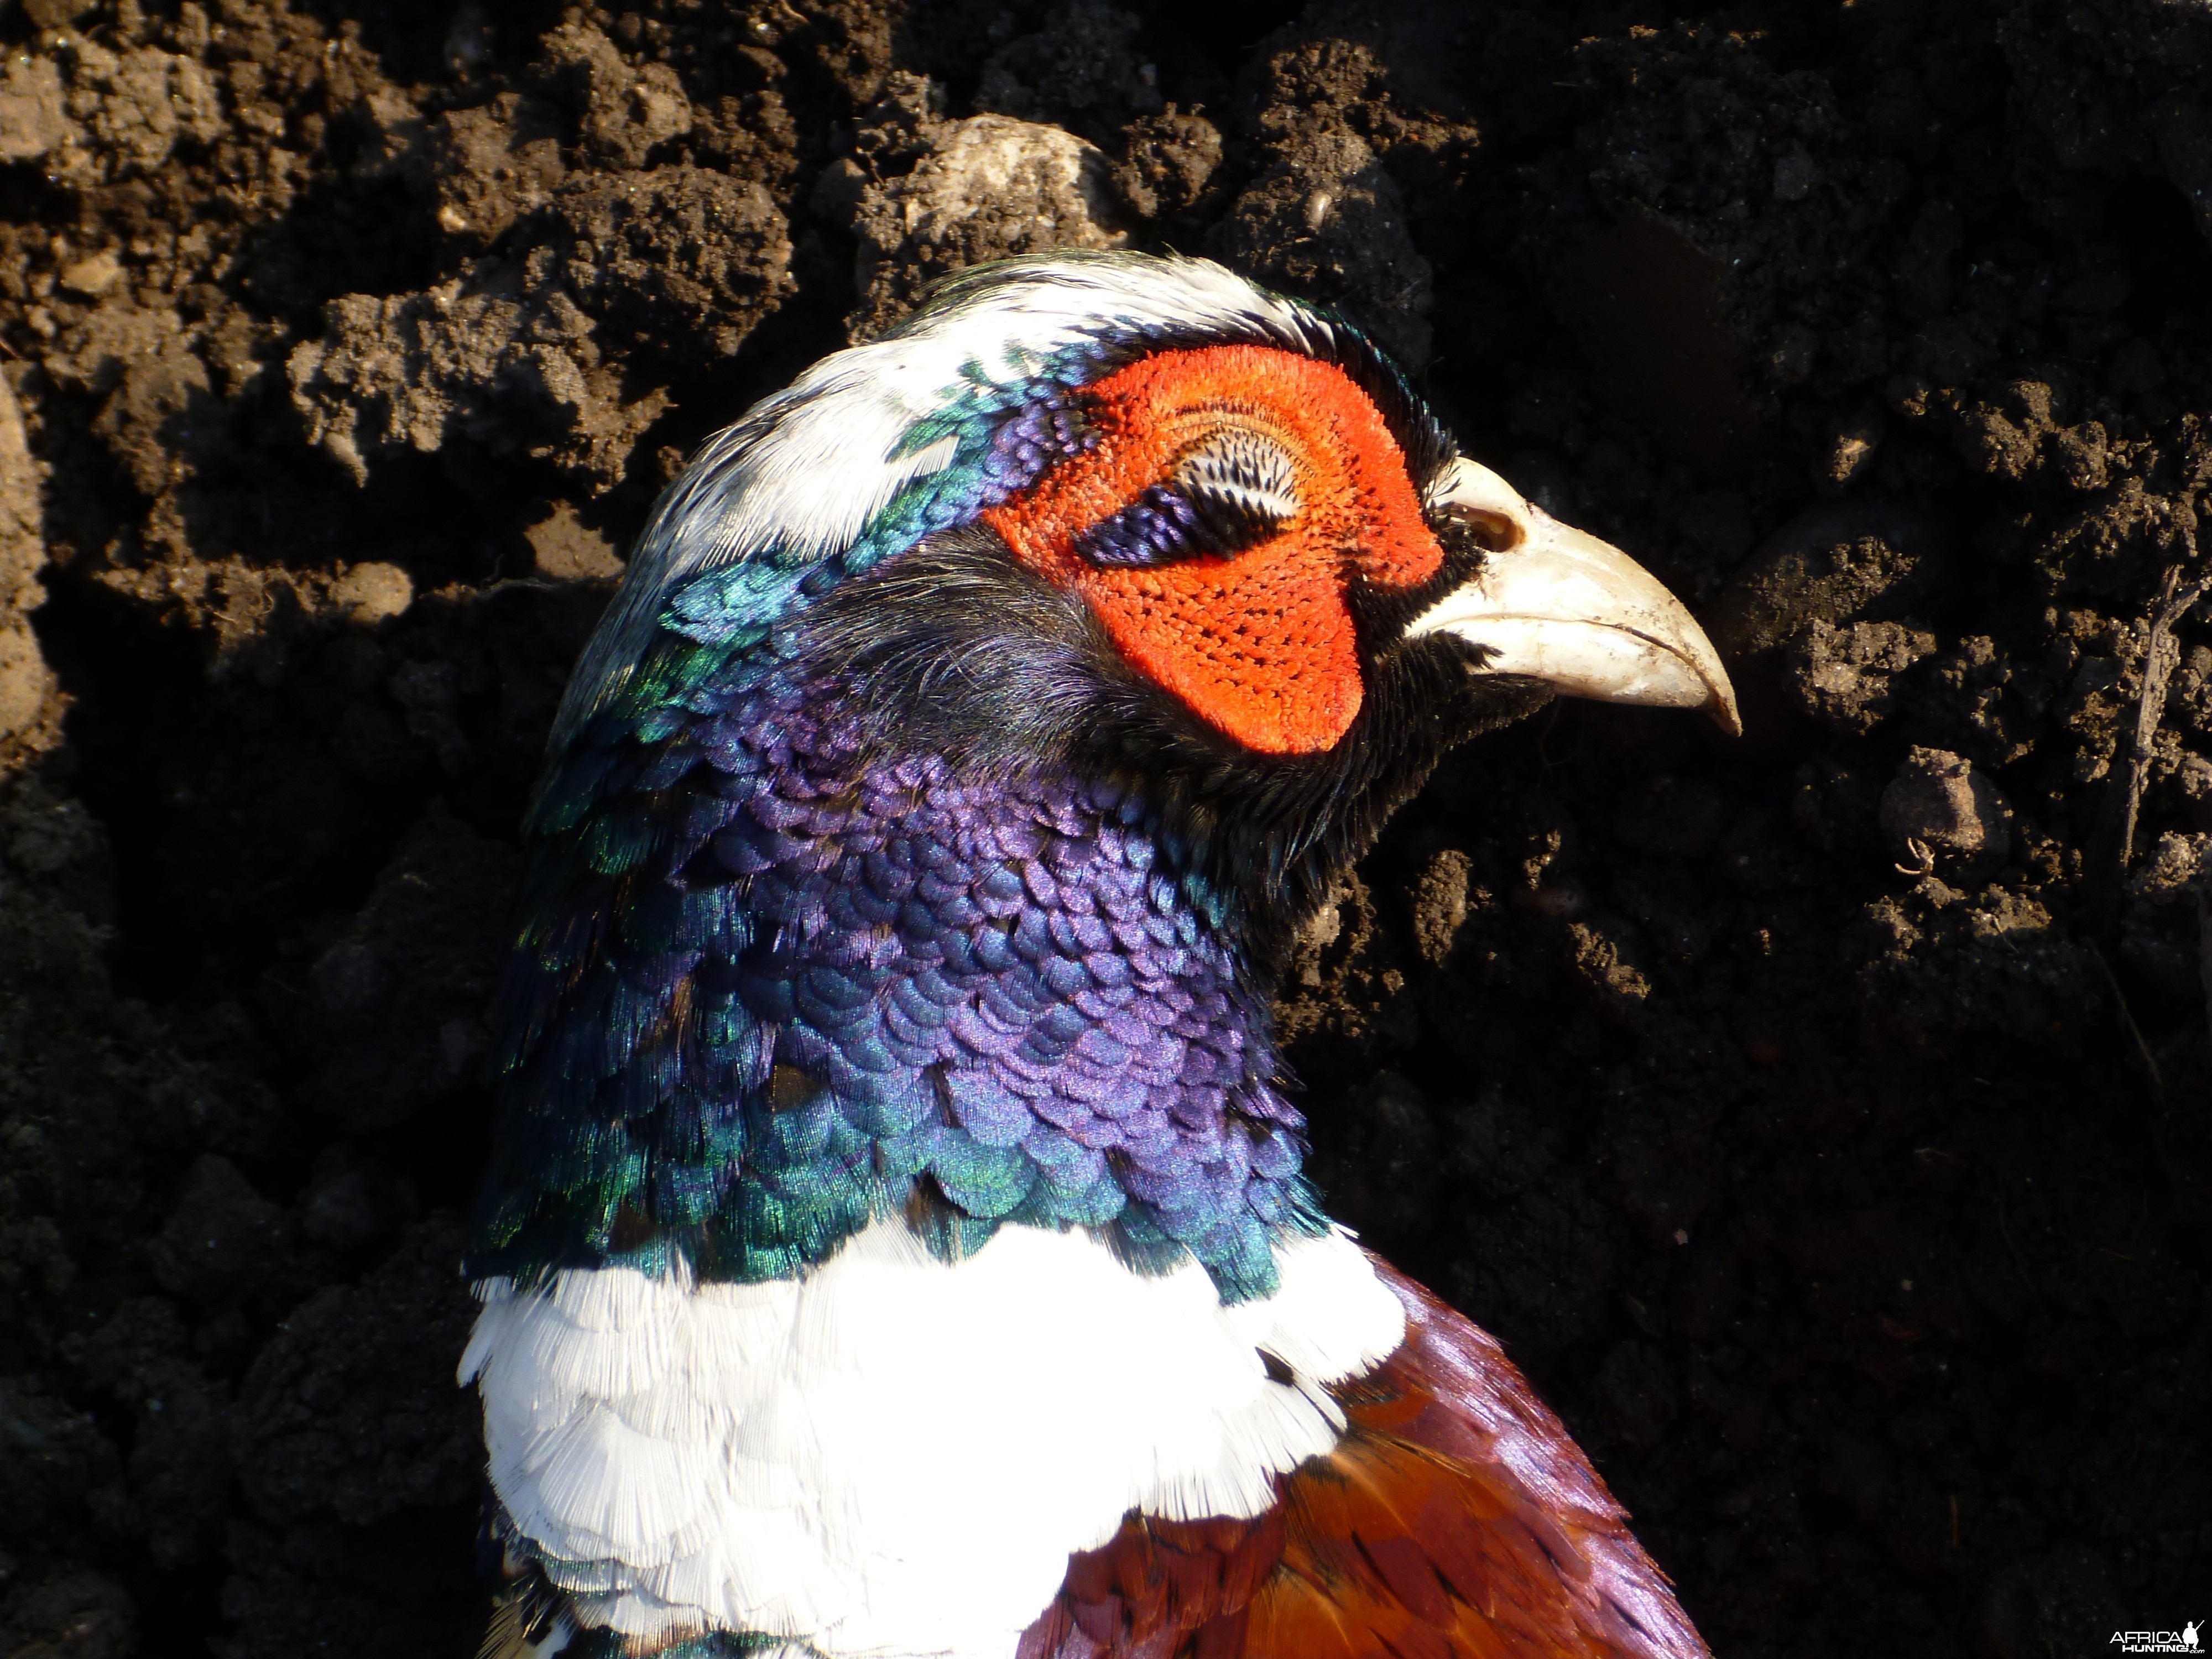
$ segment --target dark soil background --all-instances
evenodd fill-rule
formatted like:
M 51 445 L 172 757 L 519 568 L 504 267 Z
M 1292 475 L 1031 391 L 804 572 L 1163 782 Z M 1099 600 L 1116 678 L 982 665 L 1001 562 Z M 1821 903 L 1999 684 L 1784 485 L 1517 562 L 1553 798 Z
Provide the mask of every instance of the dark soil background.
M 1565 704 L 1458 757 L 1313 928 L 1283 1007 L 1334 1201 L 1374 1243 L 1499 1334 L 1597 1460 L 1722 1656 L 2103 1654 L 2111 1631 L 2212 1615 L 2211 646 L 2197 525 L 2212 471 L 2212 3 L 2201 0 L 1774 0 L 1767 5 L 932 0 L 661 0 L 626 11 L 380 0 L 6 0 L 0 29 L 0 1659 L 468 1654 L 478 1633 L 474 1413 L 451 1376 L 468 1319 L 456 1226 L 486 1145 L 480 1019 L 516 867 L 514 830 L 559 689 L 653 495 L 695 442 L 811 359 L 897 315 L 927 278 L 982 257 L 1060 244 L 1200 250 L 1363 318 L 1417 370 L 1471 447 L 1553 510 L 1623 544 L 1691 599 L 1732 658 L 1751 729 L 1731 744 L 1685 718 Z

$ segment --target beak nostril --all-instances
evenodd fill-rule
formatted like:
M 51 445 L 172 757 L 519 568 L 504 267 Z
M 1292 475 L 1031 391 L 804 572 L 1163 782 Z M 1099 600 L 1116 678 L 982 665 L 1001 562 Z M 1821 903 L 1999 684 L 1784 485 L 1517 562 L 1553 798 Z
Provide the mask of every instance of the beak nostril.
M 1503 513 L 1460 507 L 1448 510 L 1447 518 L 1462 527 L 1485 551 L 1503 552 L 1512 550 L 1528 538 L 1525 526 Z

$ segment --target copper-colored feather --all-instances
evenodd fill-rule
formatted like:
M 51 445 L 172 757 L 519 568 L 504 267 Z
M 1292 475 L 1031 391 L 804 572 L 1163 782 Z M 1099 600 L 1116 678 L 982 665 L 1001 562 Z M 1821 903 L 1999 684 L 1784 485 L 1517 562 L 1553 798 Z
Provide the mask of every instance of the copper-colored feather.
M 1376 1370 L 1333 1390 L 1350 1424 L 1340 1447 L 1281 1480 L 1278 1506 L 1256 1520 L 1175 1522 L 1133 1515 L 1105 1547 L 1074 1557 L 1062 1592 L 1022 1639 L 1018 1659 L 1706 1659 L 1707 1650 L 1594 1469 L 1490 1336 L 1380 1261 L 1377 1269 L 1407 1308 L 1407 1339 Z

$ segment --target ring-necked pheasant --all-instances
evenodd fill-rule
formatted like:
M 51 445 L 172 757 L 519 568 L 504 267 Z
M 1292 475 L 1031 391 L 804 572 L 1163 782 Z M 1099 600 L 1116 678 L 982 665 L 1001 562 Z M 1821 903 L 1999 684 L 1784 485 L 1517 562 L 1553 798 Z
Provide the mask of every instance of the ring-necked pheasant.
M 1683 607 L 1620 552 L 1552 520 L 1455 447 L 1393 366 L 1353 327 L 1203 262 L 1121 254 L 1024 259 L 966 272 L 883 338 L 829 357 L 711 441 L 659 502 L 566 698 L 528 824 L 535 858 L 501 1015 L 501 1120 L 468 1264 L 485 1304 L 462 1371 L 481 1387 L 503 1590 L 488 1652 L 1010 1656 L 1698 1655 L 1705 1650 L 1591 1467 L 1487 1335 L 1356 1244 L 1302 1176 L 1302 1119 L 1279 1091 L 1268 992 L 1297 926 L 1449 747 L 1559 692 L 1735 714 L 1723 667 Z

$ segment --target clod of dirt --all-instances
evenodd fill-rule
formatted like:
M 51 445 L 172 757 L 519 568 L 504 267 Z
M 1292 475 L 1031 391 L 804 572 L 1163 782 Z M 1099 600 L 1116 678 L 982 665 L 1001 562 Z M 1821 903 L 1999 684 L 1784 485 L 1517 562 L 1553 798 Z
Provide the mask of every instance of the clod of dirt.
M 198 445 L 177 441 L 192 411 L 212 417 L 213 380 L 182 319 L 168 307 L 141 307 L 131 295 L 112 294 L 77 327 L 64 331 L 43 367 L 61 386 L 102 397 L 92 425 L 141 495 L 157 497 L 169 484 L 181 450 L 188 464 Z
M 988 113 L 951 122 L 941 118 L 936 91 L 920 77 L 901 74 L 860 133 L 860 153 L 883 171 L 878 178 L 849 158 L 825 173 L 816 205 L 848 227 L 860 243 L 854 273 L 860 304 L 848 319 L 847 333 L 854 342 L 872 337 L 906 313 L 930 279 L 981 261 L 1058 247 L 1105 249 L 1126 244 L 1113 197 L 1110 164 L 1099 150 L 1062 129 Z
M 2127 884 L 2119 948 L 2120 957 L 2177 1003 L 2193 1000 L 2201 988 L 2200 957 L 2203 944 L 2198 921 L 2199 890 L 2212 866 L 2212 835 L 2167 833 L 2162 835 Z
M 27 1659 L 124 1659 L 137 1650 L 135 1608 L 129 1593 L 119 1584 L 94 1571 L 70 1571 L 12 1591 L 0 1606 L 0 1651 Z
M 41 532 L 38 479 L 27 443 L 21 413 L 11 388 L 0 378 L 0 752 L 19 745 L 40 722 L 55 691 L 54 681 L 29 626 L 29 616 L 46 599 L 40 578 L 48 559 Z
M 514 854 L 434 806 L 416 825 L 349 927 L 313 964 L 296 1026 L 304 1054 L 313 1058 L 302 1092 L 308 1103 L 351 1133 L 390 1128 L 472 1085 L 488 1041 L 480 1019 L 495 981 L 500 954 L 489 945 L 513 901 L 517 878 Z
M 985 60 L 975 99 L 977 109 L 1030 120 L 1054 120 L 1097 143 L 1109 142 L 1134 118 L 1161 114 L 1164 107 L 1156 65 L 1141 61 L 1134 43 L 1140 20 L 1100 0 L 1076 0 L 1054 9 L 1049 27 L 1013 39 Z
M 398 566 L 380 562 L 369 562 L 352 567 L 332 582 L 327 592 L 331 606 L 343 621 L 359 626 L 370 626 L 404 615 L 413 600 L 413 584 L 407 573 Z
M 2189 753 L 2182 757 L 2177 770 L 2177 788 L 2191 821 L 2199 830 L 2212 831 L 2212 759 Z
M 1854 623 L 1840 628 L 1824 618 L 1818 618 L 1785 652 L 1785 683 L 1796 705 L 1808 715 L 1844 735 L 1863 736 L 1901 708 L 1905 699 L 1902 681 L 1907 671 L 1936 650 L 1935 635 L 1897 623 Z
M 0 1378 L 0 1434 L 9 1454 L 0 1460 L 0 1496 L 15 1528 L 33 1527 L 65 1536 L 82 1528 L 88 1494 L 110 1487 L 118 1473 L 118 1451 L 88 1414 L 73 1410 L 26 1378 Z
M 1404 194 L 1374 145 L 1382 72 L 1369 52 L 1340 42 L 1325 42 L 1279 52 L 1268 63 L 1265 101 L 1255 124 L 1262 134 L 1261 165 L 1211 237 L 1211 251 L 1265 282 L 1322 302 L 1346 306 L 1413 373 L 1425 368 L 1433 346 L 1434 269 L 1415 243 Z
M 2209 239 L 2212 237 L 2212 114 L 2203 93 L 2207 67 L 2212 67 L 2212 22 L 2197 9 L 2147 0 L 2093 0 L 2093 3 L 2065 8 L 2037 6 L 2006 20 L 1996 31 L 2013 74 L 2026 126 L 2064 170 L 2090 177 L 2143 172 L 2162 174 L 2191 202 Z M 2087 204 L 2051 191 L 2037 204 L 2061 225 L 2087 216 Z
M 290 1218 L 257 1192 L 228 1159 L 210 1154 L 195 1163 L 179 1201 L 161 1230 L 147 1246 L 155 1280 L 165 1289 L 198 1305 L 215 1303 L 234 1294 L 247 1282 L 258 1279 L 287 1253 Z
M 535 573 L 554 580 L 611 580 L 620 578 L 624 564 L 605 535 L 582 524 L 569 504 L 558 501 L 544 519 L 526 527 L 523 533 L 532 550 Z
M 32 161 L 44 156 L 74 134 L 64 106 L 64 94 L 59 66 L 52 58 L 11 55 L 0 80 L 0 162 Z
M 2055 690 L 2050 659 L 2022 661 L 1992 636 L 1974 634 L 1915 668 L 1917 687 L 1906 728 L 1920 743 L 1962 753 L 1984 768 L 1997 769 L 2019 761 L 2033 750 Z M 2100 728 L 2094 741 L 2101 744 L 2110 733 Z
M 127 1300 L 88 1336 L 69 1343 L 70 1357 L 89 1385 L 133 1413 L 133 1435 L 128 1469 L 131 1508 L 156 1559 L 167 1570 L 190 1568 L 219 1546 L 232 1475 L 228 1443 L 228 1389 L 208 1372 L 192 1351 L 192 1335 L 173 1298 L 149 1296 Z
M 1880 407 L 1868 403 L 1829 422 L 1825 441 L 1808 469 L 1817 490 L 1825 496 L 1839 496 L 1871 475 L 1875 461 L 1889 428 Z
M 1202 221 L 1219 194 L 1214 180 L 1224 160 L 1223 137 L 1218 126 L 1202 114 L 1172 110 L 1133 122 L 1126 131 L 1126 156 L 1114 169 L 1115 184 L 1122 199 L 1140 216 L 1170 229 Z
M 541 43 L 539 71 L 553 85 L 564 90 L 576 108 L 582 158 L 598 168 L 624 172 L 641 168 L 655 149 L 690 131 L 695 115 L 678 76 L 670 66 L 655 62 L 635 67 L 599 27 L 571 19 L 550 30 Z
M 522 216 L 543 206 L 567 174 L 560 142 L 566 125 L 560 112 L 543 100 L 507 90 L 484 105 L 441 112 L 431 136 L 428 164 L 436 179 L 436 223 L 459 246 L 474 252 L 490 247 Z
M 233 1421 L 233 1449 L 247 1516 L 232 1536 L 239 1571 L 226 1595 L 238 1632 L 222 1644 L 228 1659 L 257 1659 L 302 1650 L 332 1619 L 373 1644 L 403 1644 L 414 1608 L 380 1590 L 372 1566 L 382 1559 L 430 1576 L 424 1594 L 449 1594 L 469 1570 L 446 1553 L 467 1553 L 468 1531 L 455 1512 L 473 1498 L 482 1470 L 478 1416 L 452 1376 L 476 1308 L 453 1269 L 460 1231 L 448 1217 L 411 1228 L 392 1258 L 355 1285 L 329 1285 L 296 1309 L 247 1371 Z
M 149 44 L 116 50 L 72 32 L 64 34 L 58 57 L 67 77 L 65 107 L 76 125 L 58 134 L 45 152 L 47 167 L 61 177 L 104 183 L 153 172 L 164 163 L 180 143 L 209 143 L 222 130 L 222 100 L 212 76 L 198 58 Z
M 1711 475 L 1741 469 L 1770 434 L 1774 396 L 1832 375 L 1859 379 L 1879 368 L 1880 331 L 1857 302 L 1874 283 L 1869 244 L 1887 216 L 1895 179 L 1869 161 L 1828 77 L 1815 68 L 1782 71 L 1739 30 L 1680 21 L 1628 37 L 1587 38 L 1573 55 L 1578 77 L 1593 95 L 1572 153 L 1543 157 L 1538 197 L 1551 223 L 1524 244 L 1522 258 L 1547 283 L 1553 306 L 1582 341 L 1597 391 L 1650 428 L 1666 448 Z
M 324 303 L 322 337 L 295 346 L 286 362 L 293 402 L 313 441 L 363 483 L 373 465 L 410 450 L 433 454 L 456 445 L 555 463 L 599 492 L 627 476 L 631 447 L 669 406 L 666 374 L 731 355 L 791 291 L 789 227 L 765 183 L 670 155 L 700 123 L 678 76 L 664 63 L 632 64 L 597 27 L 571 20 L 550 31 L 520 88 L 424 120 L 390 117 L 394 171 L 430 178 L 437 223 L 455 251 L 477 253 L 455 276 L 425 290 L 401 295 L 345 294 Z M 660 374 L 639 375 L 634 353 L 668 360 Z
M 113 289 L 124 276 L 123 265 L 112 252 L 105 250 L 64 266 L 58 273 L 58 283 L 64 293 L 83 299 L 99 299 Z
M 1353 1226 L 1376 1238 L 1416 1232 L 1431 1224 L 1433 1202 L 1442 1176 L 1439 1135 L 1431 1106 L 1421 1090 L 1401 1074 L 1388 1070 L 1379 1073 L 1346 1101 L 1346 1121 L 1340 1126 L 1342 1174 L 1331 1183 Z
M 1880 1030 L 1890 1030 L 1921 1053 L 1937 1054 L 1945 1044 L 2001 1039 L 2060 1055 L 2078 1054 L 2107 1016 L 2106 981 L 2092 948 L 2055 927 L 2051 912 L 2036 899 L 2002 887 L 1989 887 L 1972 898 L 1931 880 L 1912 899 L 1875 901 L 1844 935 L 1846 959 L 1853 963 L 1863 1013 Z
M 1449 957 L 1469 914 L 1472 864 L 1467 854 L 1457 848 L 1440 848 L 1420 875 L 1412 893 L 1415 941 L 1423 959 L 1439 965 Z M 1319 948 L 1334 942 L 1334 933 L 1340 924 L 1333 906 L 1326 912 L 1326 937 L 1314 939 Z
M 2012 851 L 2012 811 L 1993 783 L 1959 755 L 1916 746 L 1912 748 L 1881 795 L 1878 823 L 1890 849 L 1901 863 L 1924 863 L 1917 848 L 1979 866 L 2001 866 Z
M 185 560 L 97 572 L 95 579 L 106 592 L 127 597 L 205 635 L 210 675 L 218 681 L 250 679 L 271 686 L 287 678 L 301 658 L 345 626 L 367 627 L 404 615 L 414 601 L 413 582 L 403 568 L 380 560 L 327 570 L 296 571 L 264 566 L 233 557 L 217 561 Z
M 633 445 L 669 404 L 657 386 L 632 395 L 615 350 L 649 339 L 692 352 L 727 356 L 787 292 L 790 246 L 784 220 L 763 186 L 703 169 L 678 167 L 580 179 L 559 191 L 535 223 L 536 240 L 520 258 L 483 257 L 461 276 L 423 293 L 392 298 L 345 295 L 325 306 L 324 337 L 296 346 L 287 362 L 294 402 L 315 442 L 362 483 L 375 461 L 410 449 L 433 454 L 456 442 L 555 462 L 600 491 L 625 477 Z
M 640 173 L 596 175 L 557 191 L 543 221 L 529 228 L 538 246 L 530 258 L 559 277 L 579 306 L 597 320 L 599 343 L 672 356 L 693 366 L 729 356 L 789 292 L 791 248 L 784 220 L 764 185 L 704 167 L 672 166 Z
M 2178 495 L 2149 491 L 2140 477 L 2129 477 L 2106 495 L 2065 516 L 2051 530 L 2044 545 L 2037 550 L 2038 576 L 2045 591 L 2055 595 L 2085 592 L 2107 598 L 2132 592 L 2154 582 L 2166 566 L 2186 556 L 2187 535 L 2194 526 L 2194 505 Z M 2212 464 L 2212 444 L 2191 445 L 2190 470 L 2194 472 Z
M 459 1231 L 449 1218 L 413 1228 L 392 1259 L 355 1286 L 326 1286 L 298 1308 L 249 1370 L 240 1392 L 234 1438 L 241 1482 L 256 1516 L 278 1524 L 326 1519 L 365 1526 L 418 1504 L 447 1501 L 467 1492 L 481 1463 L 473 1413 L 453 1384 L 453 1365 L 477 1310 L 466 1286 L 452 1270 Z
M 1733 659 L 1750 659 L 1772 651 L 1817 622 L 1835 625 L 1901 617 L 1928 596 L 1941 576 L 1946 542 L 1941 526 L 1924 510 L 1905 502 L 1856 499 L 1813 506 L 1772 532 L 1733 577 L 1713 609 L 1708 623 L 1717 644 Z

